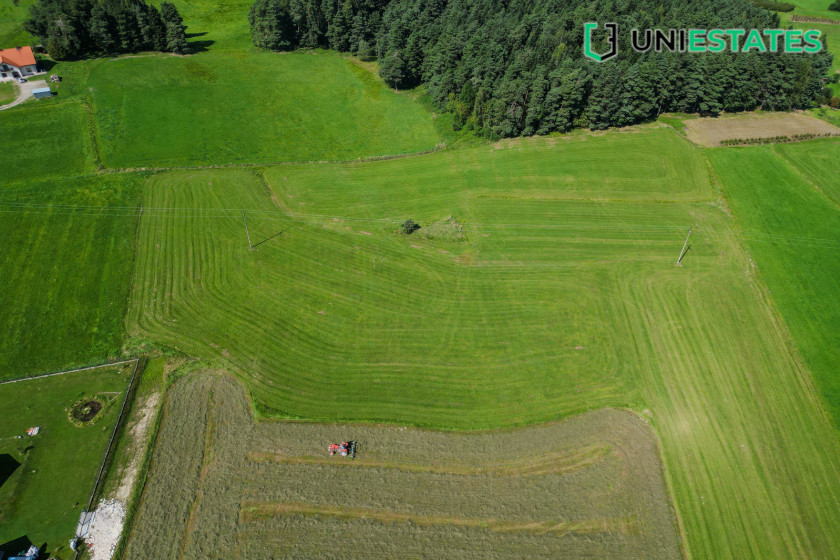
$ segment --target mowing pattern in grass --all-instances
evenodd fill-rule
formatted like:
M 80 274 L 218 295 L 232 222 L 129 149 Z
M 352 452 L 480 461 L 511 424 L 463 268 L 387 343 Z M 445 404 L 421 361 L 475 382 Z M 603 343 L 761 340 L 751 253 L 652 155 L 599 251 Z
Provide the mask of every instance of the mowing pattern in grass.
M 126 557 L 130 559 L 166 555 L 177 549 L 183 557 L 329 558 L 341 542 L 341 556 L 355 558 L 400 558 L 426 556 L 437 558 L 578 558 L 592 556 L 621 558 L 673 559 L 680 555 L 673 515 L 667 499 L 654 436 L 643 420 L 628 412 L 601 410 L 558 424 L 499 433 L 458 435 L 383 427 L 251 422 L 242 388 L 229 378 L 211 374 L 182 380 L 170 391 L 145 493 L 133 525 Z M 591 447 L 605 450 L 590 461 L 560 471 L 532 472 L 526 478 L 498 471 L 499 465 L 513 465 L 525 470 L 553 455 L 571 456 Z M 357 461 L 327 456 L 327 444 L 350 438 L 360 442 Z M 395 461 L 415 467 L 407 470 L 388 466 Z
M 64 176 L 73 175 L 94 169 L 94 152 L 88 125 L 88 117 L 84 105 L 77 101 L 37 105 L 27 104 L 0 112 L 0 153 L 4 154 L 3 172 L 0 176 L 0 185 L 6 182 L 59 175 Z
M 120 59 L 97 65 L 91 73 L 90 83 L 103 162 L 106 166 L 121 167 L 352 159 L 362 157 L 430 150 L 440 141 L 428 112 L 407 96 L 397 95 L 369 72 L 331 53 L 250 53 L 246 56 L 213 52 L 189 57 L 158 56 Z
M 537 139 L 410 159 L 347 165 L 287 165 L 266 172 L 271 190 L 254 176 L 228 170 L 159 174 L 147 185 L 145 207 L 168 209 L 145 213 L 140 227 L 136 289 L 128 324 L 137 333 L 199 355 L 219 358 L 244 378 L 261 413 L 315 418 L 384 420 L 460 428 L 478 428 L 535 422 L 601 406 L 623 404 L 649 408 L 663 440 L 664 453 L 691 554 L 696 558 L 830 557 L 840 546 L 840 446 L 802 367 L 792 358 L 788 337 L 754 277 L 728 214 L 711 192 L 705 165 L 691 146 L 671 130 L 559 140 Z M 465 241 L 446 242 L 395 233 L 406 217 L 427 223 L 452 216 L 464 225 Z M 696 226 L 683 267 L 673 266 L 688 225 Z M 247 208 L 250 231 L 257 249 L 249 252 L 241 214 L 236 208 Z
M 840 426 L 840 379 L 837 375 L 837 365 L 840 361 L 840 277 L 840 262 L 838 234 L 840 230 L 840 181 L 837 177 L 837 162 L 840 155 L 840 142 L 822 140 L 793 145 L 778 146 L 774 149 L 717 150 L 710 152 L 710 157 L 730 199 L 733 211 L 746 230 L 744 234 L 758 267 L 791 331 L 795 344 L 815 377 L 836 425 Z
M 5 186 L 0 193 L 0 333 L 0 379 L 102 362 L 119 354 L 124 334 L 124 319 L 132 271 L 137 220 L 136 211 L 106 209 L 102 207 L 135 207 L 139 201 L 143 178 L 133 175 L 105 176 L 35 182 L 29 182 L 24 186 Z
M 66 559 L 75 557 L 67 543 L 74 533 L 81 511 L 86 505 L 120 408 L 116 406 L 102 411 L 103 416 L 93 426 L 76 427 L 68 418 L 68 411 L 81 396 L 94 393 L 121 403 L 134 364 L 125 364 L 33 380 L 28 380 L 0 386 L 0 463 L 9 456 L 19 464 L 8 478 L 0 472 L 0 550 L 8 556 L 20 552 L 20 547 L 3 548 L 3 544 L 25 536 L 37 546 L 47 545 L 43 555 Z M 42 431 L 35 437 L 25 436 L 25 429 L 39 425 Z

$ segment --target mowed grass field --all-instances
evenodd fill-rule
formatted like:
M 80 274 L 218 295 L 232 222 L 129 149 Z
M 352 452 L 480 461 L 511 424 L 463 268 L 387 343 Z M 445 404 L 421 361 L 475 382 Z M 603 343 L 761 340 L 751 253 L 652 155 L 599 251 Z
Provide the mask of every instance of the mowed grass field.
M 0 550 L 8 556 L 16 554 L 32 543 L 42 549 L 42 555 L 66 560 L 75 557 L 67 542 L 73 536 L 81 511 L 86 507 L 101 462 L 115 423 L 132 369 L 132 363 L 0 385 L 0 470 Z M 80 398 L 96 396 L 113 402 L 92 425 L 78 427 L 69 421 L 68 412 Z M 42 430 L 34 437 L 26 436 L 25 429 L 38 425 Z
M 90 96 L 104 166 L 120 168 L 291 161 L 339 160 L 431 150 L 441 141 L 428 112 L 406 95 L 398 95 L 365 69 L 340 56 L 326 52 L 272 53 L 262 52 L 236 53 L 209 52 L 188 57 L 158 56 L 118 59 L 94 66 L 89 78 Z
M 0 112 L 0 149 L 6 156 L 6 163 L 0 179 L 0 190 L 3 184 L 58 176 L 65 177 L 92 171 L 96 169 L 94 148 L 84 104 L 76 99 L 59 102 L 49 101 L 37 105 L 31 102 Z
M 840 384 L 836 366 L 840 358 L 840 282 L 837 232 L 840 227 L 840 184 L 836 172 L 836 163 L 840 154 L 840 144 L 835 139 L 763 148 L 710 151 L 710 158 L 725 187 L 732 209 L 743 228 L 743 236 L 780 311 L 806 364 L 815 377 L 836 425 L 840 425 Z
M 328 420 L 361 419 L 465 429 L 500 427 L 542 421 L 605 406 L 629 405 L 647 412 L 657 428 L 689 555 L 694 558 L 830 557 L 840 546 L 840 446 L 807 370 L 798 362 L 785 327 L 754 273 L 733 219 L 713 186 L 702 153 L 671 130 L 652 130 L 562 139 L 533 139 L 398 160 L 352 164 L 277 166 L 260 174 L 233 170 L 184 171 L 156 174 L 147 185 L 138 240 L 138 263 L 129 321 L 131 333 L 220 361 L 244 380 L 261 414 Z M 446 218 L 453 217 L 463 226 L 463 237 L 396 234 L 400 222 L 411 216 L 429 230 L 446 233 Z M 673 265 L 689 225 L 695 228 L 681 268 Z M 246 209 L 254 250 L 248 249 L 241 209 Z
M 252 558 L 329 558 L 337 552 L 348 558 L 570 558 L 597 557 L 671 559 L 681 556 L 675 520 L 666 494 L 655 436 L 644 420 L 627 411 L 602 410 L 556 424 L 497 433 L 462 435 L 374 426 L 301 424 L 280 422 L 254 424 L 241 384 L 227 377 L 209 373 L 180 380 L 167 395 L 161 427 L 144 494 L 131 531 L 125 558 L 137 559 L 178 554 L 185 557 L 215 559 L 244 556 Z M 360 441 L 356 460 L 328 456 L 327 445 L 349 439 Z
M 0 380 L 101 362 L 120 354 L 124 336 L 124 319 L 133 268 L 137 210 L 141 195 L 142 177 L 138 175 L 107 175 L 96 177 L 32 180 L 0 186 L 0 333 Z

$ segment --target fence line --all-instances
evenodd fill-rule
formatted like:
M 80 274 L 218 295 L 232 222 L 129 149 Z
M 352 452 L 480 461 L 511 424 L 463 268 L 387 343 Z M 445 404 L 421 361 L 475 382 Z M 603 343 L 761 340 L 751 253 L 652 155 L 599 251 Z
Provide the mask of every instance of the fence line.
M 137 361 L 137 358 L 125 360 L 80 368 L 51 373 L 43 374 L 0 382 L 1 385 L 26 381 L 61 375 L 77 372 L 90 370 L 104 367 L 129 363 Z

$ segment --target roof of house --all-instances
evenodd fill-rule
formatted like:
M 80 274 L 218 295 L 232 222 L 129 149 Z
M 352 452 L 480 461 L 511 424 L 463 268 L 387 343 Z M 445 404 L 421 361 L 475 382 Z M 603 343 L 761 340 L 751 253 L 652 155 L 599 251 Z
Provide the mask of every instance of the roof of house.
M 5 63 L 19 68 L 24 66 L 35 65 L 36 61 L 33 53 L 31 47 L 27 46 L 0 50 L 0 63 Z

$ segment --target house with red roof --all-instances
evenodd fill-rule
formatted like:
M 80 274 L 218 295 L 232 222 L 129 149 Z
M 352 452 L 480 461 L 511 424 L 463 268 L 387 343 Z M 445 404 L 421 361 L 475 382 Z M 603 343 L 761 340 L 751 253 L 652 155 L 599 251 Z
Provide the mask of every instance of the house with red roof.
M 17 47 L 0 50 L 0 80 L 4 80 L 23 77 L 34 74 L 38 72 L 37 63 L 30 46 L 24 47 Z

